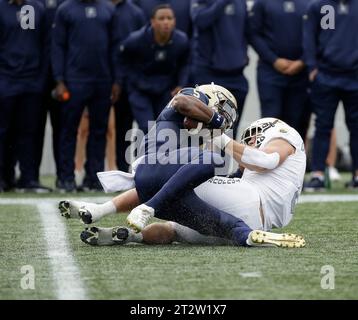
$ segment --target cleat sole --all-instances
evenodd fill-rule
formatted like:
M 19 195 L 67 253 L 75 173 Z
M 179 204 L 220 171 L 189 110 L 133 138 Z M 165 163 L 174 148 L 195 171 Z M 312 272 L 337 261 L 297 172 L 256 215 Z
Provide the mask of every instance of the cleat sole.
M 113 228 L 112 233 L 112 240 L 117 244 L 124 244 L 128 238 L 129 234 L 129 232 L 127 228 L 123 227 L 119 227 L 117 228 Z
M 88 210 L 83 207 L 84 208 L 80 208 L 78 214 L 82 223 L 85 224 L 92 224 L 93 220 L 92 219 L 92 215 Z
M 60 201 L 58 208 L 59 208 L 61 215 L 62 216 L 68 219 L 71 218 L 70 211 L 70 205 L 69 201 L 65 200 L 66 201 Z
M 98 245 L 98 228 L 96 227 L 90 227 L 92 228 L 87 228 L 83 231 L 81 232 L 80 237 L 81 241 L 89 245 L 95 246 Z
M 303 237 L 298 235 L 292 234 L 279 234 L 267 232 L 259 231 L 254 231 L 251 235 L 251 240 L 253 244 L 257 244 L 259 246 L 273 246 L 287 248 L 300 248 L 305 247 L 305 241 Z

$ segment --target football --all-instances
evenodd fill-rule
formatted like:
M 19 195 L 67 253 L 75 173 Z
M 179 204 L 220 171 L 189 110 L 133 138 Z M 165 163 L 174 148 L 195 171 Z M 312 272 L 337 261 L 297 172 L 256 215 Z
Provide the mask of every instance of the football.
M 184 126 L 184 128 L 189 130 L 194 129 L 196 129 L 198 127 L 199 123 L 198 121 L 188 117 L 185 117 L 183 122 Z

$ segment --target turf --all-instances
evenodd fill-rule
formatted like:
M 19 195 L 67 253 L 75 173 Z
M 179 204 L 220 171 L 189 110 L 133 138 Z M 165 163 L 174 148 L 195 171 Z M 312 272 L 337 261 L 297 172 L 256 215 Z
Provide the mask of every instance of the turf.
M 314 203 L 298 205 L 293 222 L 284 230 L 304 235 L 308 246 L 302 249 L 211 247 L 182 245 L 183 244 L 161 246 L 131 245 L 119 247 L 93 247 L 83 244 L 79 239 L 79 234 L 83 227 L 78 221 L 72 220 L 65 221 L 74 258 L 80 271 L 87 295 L 91 299 L 358 299 L 357 258 L 357 232 L 358 226 L 357 215 L 358 203 Z M 0 299 L 55 299 L 56 294 L 47 257 L 41 224 L 35 206 L 0 206 L 0 218 L 2 229 L 0 237 L 1 248 Z M 32 264 L 36 270 L 36 291 L 20 289 L 20 267 L 25 264 Z M 335 270 L 335 290 L 325 290 L 321 288 L 321 268 L 325 265 L 332 265 Z M 124 215 L 104 219 L 101 226 L 110 226 L 124 223 Z
M 46 254 L 46 244 L 43 240 L 43 231 L 40 218 L 36 208 L 31 206 L 18 206 L 11 205 L 7 206 L 0 206 L 0 223 L 1 227 L 0 242 L 0 299 L 56 299 L 53 282 L 53 277 L 50 270 L 48 258 Z M 35 269 L 35 290 L 23 290 L 21 287 L 21 278 L 25 276 L 21 271 L 21 266 L 30 265 Z

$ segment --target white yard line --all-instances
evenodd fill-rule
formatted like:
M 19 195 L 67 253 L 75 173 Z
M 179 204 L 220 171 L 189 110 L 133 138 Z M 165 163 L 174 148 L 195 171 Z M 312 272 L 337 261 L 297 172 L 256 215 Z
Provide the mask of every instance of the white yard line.
M 348 195 L 342 194 L 334 195 L 336 194 L 318 194 L 310 195 L 304 194 L 306 195 L 301 195 L 299 198 L 299 203 L 309 203 L 330 202 L 358 202 L 358 194 L 352 194 Z
M 51 264 L 53 276 L 57 290 L 57 298 L 60 300 L 81 300 L 86 299 L 85 289 L 80 276 L 80 272 L 75 263 L 72 252 L 68 244 L 66 227 L 62 219 L 58 213 L 55 204 L 44 201 L 41 201 L 37 206 L 42 222 L 44 229 L 44 237 L 47 243 L 47 255 L 49 256 Z
M 49 257 L 56 289 L 56 298 L 60 300 L 82 300 L 87 299 L 85 289 L 80 276 L 80 272 L 73 257 L 73 254 L 68 243 L 67 230 L 62 218 L 58 213 L 57 205 L 58 200 L 53 199 L 35 198 L 30 199 L 22 198 L 0 198 L 0 205 L 35 205 L 37 208 L 40 215 L 44 231 L 44 236 L 47 246 L 47 256 Z
M 20 198 L 22 197 L 14 198 L 16 197 L 12 198 L 1 197 L 0 195 L 0 205 L 36 205 L 40 203 L 50 203 L 55 205 L 56 207 L 59 202 L 59 201 L 67 199 L 72 200 L 78 200 L 91 202 L 100 203 L 107 201 L 111 199 L 111 197 L 92 197 L 84 198 L 58 197 L 48 198 L 42 197 Z

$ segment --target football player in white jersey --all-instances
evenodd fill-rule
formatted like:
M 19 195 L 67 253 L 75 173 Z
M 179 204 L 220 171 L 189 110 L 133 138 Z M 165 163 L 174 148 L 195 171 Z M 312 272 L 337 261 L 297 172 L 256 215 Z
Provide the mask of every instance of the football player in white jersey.
M 293 235 L 271 233 L 266 231 L 285 226 L 291 221 L 295 205 L 301 192 L 306 163 L 306 158 L 303 141 L 297 131 L 278 119 L 270 118 L 264 118 L 254 122 L 243 133 L 241 143 L 236 142 L 224 135 L 213 139 L 214 144 L 225 149 L 227 153 L 231 154 L 244 170 L 242 178 L 236 178 L 214 177 L 196 188 L 195 193 L 204 201 L 217 208 L 243 220 L 253 230 L 248 245 L 272 245 L 277 246 L 300 247 L 305 245 L 303 238 Z M 120 244 L 130 242 L 165 243 L 176 241 L 205 244 L 228 244 L 231 240 L 201 235 L 196 231 L 175 223 L 152 224 L 146 227 L 138 235 L 127 227 L 104 228 L 93 227 L 85 230 L 81 235 L 81 239 L 88 244 L 101 245 Z M 72 216 L 84 216 L 91 211 L 92 221 L 97 221 L 101 217 L 109 213 L 129 211 L 139 203 L 135 190 L 131 190 L 113 199 L 115 210 L 107 208 L 103 205 L 97 205 L 72 201 L 68 207 Z

